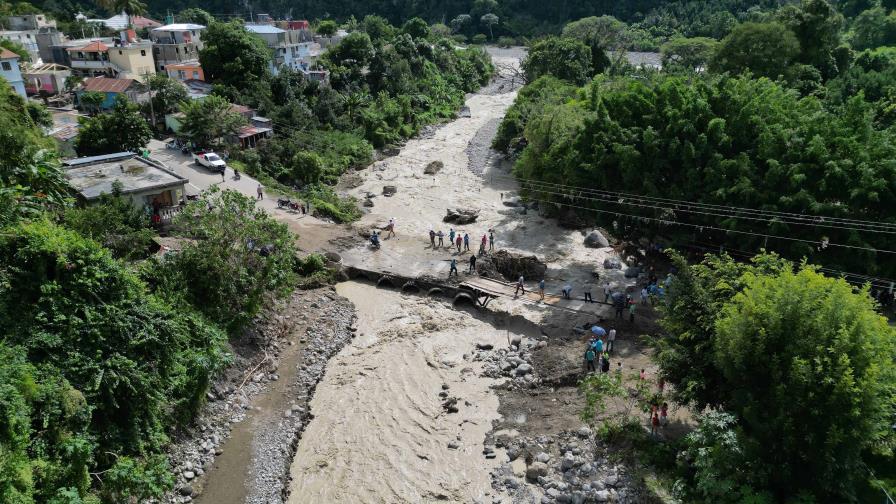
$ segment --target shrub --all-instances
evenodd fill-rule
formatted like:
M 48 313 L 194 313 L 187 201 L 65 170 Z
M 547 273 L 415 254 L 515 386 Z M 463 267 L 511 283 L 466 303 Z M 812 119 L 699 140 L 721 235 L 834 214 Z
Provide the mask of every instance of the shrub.
M 472 42 L 473 44 L 482 45 L 486 43 L 488 39 L 487 35 L 483 34 L 477 34 L 472 37 Z

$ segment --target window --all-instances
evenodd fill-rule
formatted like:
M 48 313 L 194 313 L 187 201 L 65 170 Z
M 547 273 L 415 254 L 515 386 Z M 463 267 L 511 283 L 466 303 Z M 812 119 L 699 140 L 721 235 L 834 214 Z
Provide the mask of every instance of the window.
M 11 71 L 12 68 L 9 62 L 5 61 L 3 61 L 2 64 L 2 69 L 5 71 Z
M 193 80 L 194 79 L 199 79 L 199 72 L 195 70 L 192 73 Z
M 141 56 L 146 56 L 146 52 L 145 50 L 141 50 L 141 52 L 140 50 Z
M 182 70 L 178 70 L 178 77 L 180 80 L 184 80 L 186 79 L 186 75 L 184 71 Z

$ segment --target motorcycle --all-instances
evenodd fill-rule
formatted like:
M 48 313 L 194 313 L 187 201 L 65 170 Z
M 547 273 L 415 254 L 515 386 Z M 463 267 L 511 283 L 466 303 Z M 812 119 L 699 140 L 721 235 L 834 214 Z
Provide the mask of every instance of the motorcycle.
M 278 198 L 277 201 L 277 207 L 280 209 L 284 208 L 288 208 L 292 202 L 290 201 L 292 200 L 282 198 Z
M 235 169 L 234 170 L 234 180 L 240 180 L 241 178 L 241 176 L 239 172 Z

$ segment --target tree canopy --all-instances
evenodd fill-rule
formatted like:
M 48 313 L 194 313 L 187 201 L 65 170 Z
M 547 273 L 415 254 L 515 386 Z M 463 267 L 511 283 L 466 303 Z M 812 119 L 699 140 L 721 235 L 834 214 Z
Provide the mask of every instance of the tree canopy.
M 76 145 L 76 149 L 80 155 L 84 156 L 124 152 L 138 152 L 145 147 L 151 138 L 151 131 L 149 126 L 140 114 L 138 106 L 130 102 L 123 95 L 118 97 L 112 109 L 107 112 L 83 121 Z
M 214 22 L 203 31 L 202 38 L 204 46 L 199 56 L 206 79 L 213 83 L 229 86 L 240 87 L 246 82 L 256 81 L 266 78 L 269 72 L 269 65 L 272 55 L 270 50 L 262 39 L 249 33 L 240 20 L 229 22 Z
M 522 65 L 527 82 L 533 82 L 543 75 L 551 75 L 578 85 L 582 85 L 590 79 L 593 74 L 591 49 L 581 41 L 570 38 L 549 37 L 534 44 L 530 49 Z

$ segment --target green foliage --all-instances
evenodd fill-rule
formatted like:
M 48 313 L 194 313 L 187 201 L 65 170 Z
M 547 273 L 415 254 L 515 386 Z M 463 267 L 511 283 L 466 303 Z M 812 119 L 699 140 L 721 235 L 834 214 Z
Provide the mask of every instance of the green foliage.
M 187 8 L 175 15 L 175 18 L 178 22 L 187 23 L 199 24 L 207 27 L 211 25 L 215 22 L 215 18 L 208 12 L 199 8 Z
M 746 458 L 745 442 L 743 433 L 736 425 L 736 417 L 727 413 L 711 410 L 699 418 L 697 428 L 685 437 L 685 449 L 679 453 L 679 463 L 684 466 L 685 478 L 677 481 L 675 485 L 676 496 L 684 502 L 732 504 L 769 504 L 775 501 L 769 493 L 757 490 L 767 476 L 769 468 Z
M 582 420 L 593 425 L 600 420 L 605 429 L 614 430 L 621 429 L 630 424 L 639 424 L 639 417 L 650 409 L 650 385 L 636 373 L 625 378 L 621 372 L 614 371 L 609 373 L 602 373 L 590 374 L 581 380 L 579 384 L 579 390 L 585 398 L 585 407 L 581 413 Z
M 199 58 L 206 78 L 209 82 L 228 86 L 241 87 L 251 82 L 268 78 L 269 64 L 272 54 L 263 39 L 248 32 L 241 21 L 215 22 L 208 26 L 202 33 L 204 48 L 200 51 Z
M 531 83 L 543 75 L 551 75 L 574 84 L 581 85 L 588 81 L 593 74 L 591 50 L 581 41 L 569 38 L 548 37 L 535 43 L 530 49 L 522 65 L 526 80 Z
M 702 264 L 688 267 L 680 257 L 675 262 L 681 268 L 672 281 L 663 310 L 663 325 L 669 336 L 660 340 L 657 358 L 663 376 L 674 385 L 676 398 L 700 410 L 708 405 L 721 407 L 735 415 L 742 434 L 725 433 L 727 449 L 719 446 L 719 441 L 695 441 L 686 456 L 695 466 L 694 482 L 687 487 L 707 502 L 727 491 L 741 494 L 767 490 L 779 501 L 810 495 L 818 502 L 842 501 L 852 497 L 856 484 L 865 479 L 862 455 L 873 452 L 891 453 L 892 433 L 890 427 L 896 369 L 893 364 L 894 330 L 876 311 L 866 289 L 858 292 L 845 281 L 826 278 L 805 265 L 794 272 L 793 264 L 771 255 L 756 257 L 751 265 L 739 264 L 727 257 L 708 257 Z M 735 471 L 731 464 L 739 464 L 743 469 Z M 709 434 L 698 430 L 697 437 Z
M 872 49 L 883 46 L 891 46 L 896 44 L 896 15 L 889 13 L 882 8 L 877 7 L 864 11 L 852 22 L 850 41 L 853 48 L 857 50 Z
M 138 106 L 128 101 L 126 97 L 120 95 L 110 111 L 82 121 L 80 132 L 75 146 L 79 155 L 85 156 L 124 152 L 138 152 L 145 147 L 151 138 L 151 130 L 149 125 L 140 114 Z
M 181 134 L 187 137 L 198 146 L 207 147 L 220 144 L 227 136 L 235 134 L 246 122 L 245 117 L 231 110 L 231 104 L 226 100 L 216 95 L 211 95 L 202 100 L 190 100 L 182 102 L 180 106 L 184 116 L 181 122 Z
M 87 472 L 114 468 L 124 456 L 142 459 L 160 451 L 166 439 L 165 430 L 175 422 L 187 421 L 201 404 L 210 376 L 224 364 L 223 334 L 206 323 L 185 305 L 175 308 L 149 292 L 139 280 L 96 243 L 46 221 L 37 221 L 8 229 L 0 240 L 0 321 L 7 330 L 3 345 L 19 346 L 38 372 L 33 381 L 39 389 L 24 395 L 31 402 L 33 425 L 42 430 L 28 449 L 37 501 L 62 500 L 56 489 L 73 486 L 83 498 L 89 485 Z M 122 470 L 119 481 L 128 481 L 133 495 L 159 495 L 147 477 L 143 483 L 137 471 Z M 121 502 L 112 496 L 107 502 Z
M 402 32 L 410 36 L 415 39 L 425 39 L 429 37 L 430 33 L 430 28 L 427 22 L 417 16 L 407 21 L 402 27 Z
M 105 94 L 97 91 L 86 91 L 78 95 L 78 104 L 84 111 L 92 115 L 95 115 L 101 111 L 104 102 L 106 98 Z
M 896 376 L 893 361 L 896 331 L 878 314 L 867 291 L 856 293 L 846 281 L 829 279 L 804 266 L 796 274 L 788 269 L 774 276 L 749 274 L 744 277 L 745 288 L 723 307 L 716 324 L 715 363 L 733 393 L 727 401 L 728 408 L 739 415 L 750 440 L 748 450 L 768 467 L 775 467 L 767 483 L 776 495 L 791 496 L 801 491 L 808 491 L 823 501 L 850 495 L 857 480 L 864 478 L 861 461 L 863 451 L 886 447 L 892 435 L 891 423 L 894 387 Z
M 177 112 L 181 103 L 189 99 L 186 87 L 179 82 L 170 78 L 166 75 L 161 73 L 152 76 L 149 81 L 149 84 L 152 95 L 152 106 L 157 118 L 162 118 L 167 114 Z
M 315 30 L 317 34 L 327 37 L 334 35 L 338 29 L 338 25 L 335 21 L 327 19 L 329 20 L 324 20 L 319 23 Z
M 352 197 L 340 197 L 331 187 L 322 185 L 311 185 L 306 187 L 301 191 L 300 196 L 311 205 L 312 214 L 316 216 L 328 218 L 338 223 L 349 223 L 355 221 L 361 217 L 361 213 L 356 200 Z
M 677 38 L 670 41 L 662 46 L 662 64 L 664 69 L 673 70 L 677 68 L 684 69 L 688 71 L 695 71 L 706 68 L 718 47 L 718 42 L 712 39 L 704 37 L 696 38 Z
M 26 109 L 28 114 L 35 125 L 44 128 L 50 128 L 53 124 L 52 116 L 46 106 L 39 103 L 30 101 L 26 105 Z
M 290 168 L 291 177 L 295 180 L 303 184 L 315 183 L 319 182 L 324 169 L 324 161 L 317 153 L 309 151 L 300 151 L 295 153 L 291 161 Z
M 481 45 L 485 44 L 488 40 L 488 37 L 484 34 L 479 33 L 472 36 L 471 41 L 474 44 Z
M 102 489 L 103 499 L 107 502 L 128 502 L 135 501 L 140 502 L 150 499 L 161 499 L 164 494 L 174 483 L 174 478 L 165 456 L 156 455 L 143 460 L 139 460 L 128 457 L 120 457 L 116 459 L 114 464 L 103 474 L 104 483 Z
M 188 204 L 175 220 L 177 235 L 194 240 L 176 254 L 154 262 L 143 270 L 148 281 L 160 292 L 170 299 L 182 299 L 194 306 L 209 319 L 228 329 L 231 334 L 243 327 L 257 314 L 269 292 L 281 292 L 289 288 L 293 280 L 292 265 L 296 251 L 293 237 L 285 225 L 274 220 L 263 210 L 255 206 L 255 201 L 236 192 L 214 190 L 204 194 L 203 200 Z
M 521 89 L 514 103 L 508 110 L 500 125 L 493 143 L 494 148 L 507 153 L 511 148 L 515 148 L 522 139 L 526 126 L 531 118 L 541 116 L 546 108 L 561 104 L 575 96 L 575 87 L 552 76 L 543 76 Z
M 775 16 L 780 22 L 794 33 L 799 43 L 800 49 L 798 62 L 813 66 L 820 70 L 825 80 L 837 75 L 840 71 L 837 60 L 834 54 L 841 41 L 841 33 L 844 22 L 843 16 L 826 0 L 803 0 L 799 6 L 793 5 L 786 5 L 776 12 Z
M 379 46 L 384 41 L 391 40 L 395 34 L 395 28 L 389 24 L 388 20 L 380 16 L 373 15 L 369 15 L 364 17 L 361 23 L 361 28 L 369 36 L 373 43 Z
M 104 194 L 98 202 L 94 202 L 87 206 L 79 208 L 74 207 L 66 209 L 63 215 L 63 222 L 66 227 L 101 244 L 112 252 L 115 257 L 126 260 L 141 259 L 149 255 L 155 233 L 150 226 L 150 220 L 144 212 L 133 205 L 130 200 L 117 194 Z
M 773 78 L 783 75 L 799 56 L 800 44 L 795 34 L 785 26 L 777 23 L 745 23 L 738 26 L 722 40 L 710 64 L 710 69 L 714 72 L 730 72 L 736 74 L 750 72 L 755 75 Z
M 26 102 L 4 81 L 0 78 L 0 226 L 4 226 L 25 217 L 33 217 L 46 208 L 64 205 L 73 192 L 64 177 L 55 154 L 50 150 L 53 145 L 52 139 L 45 138 Z

